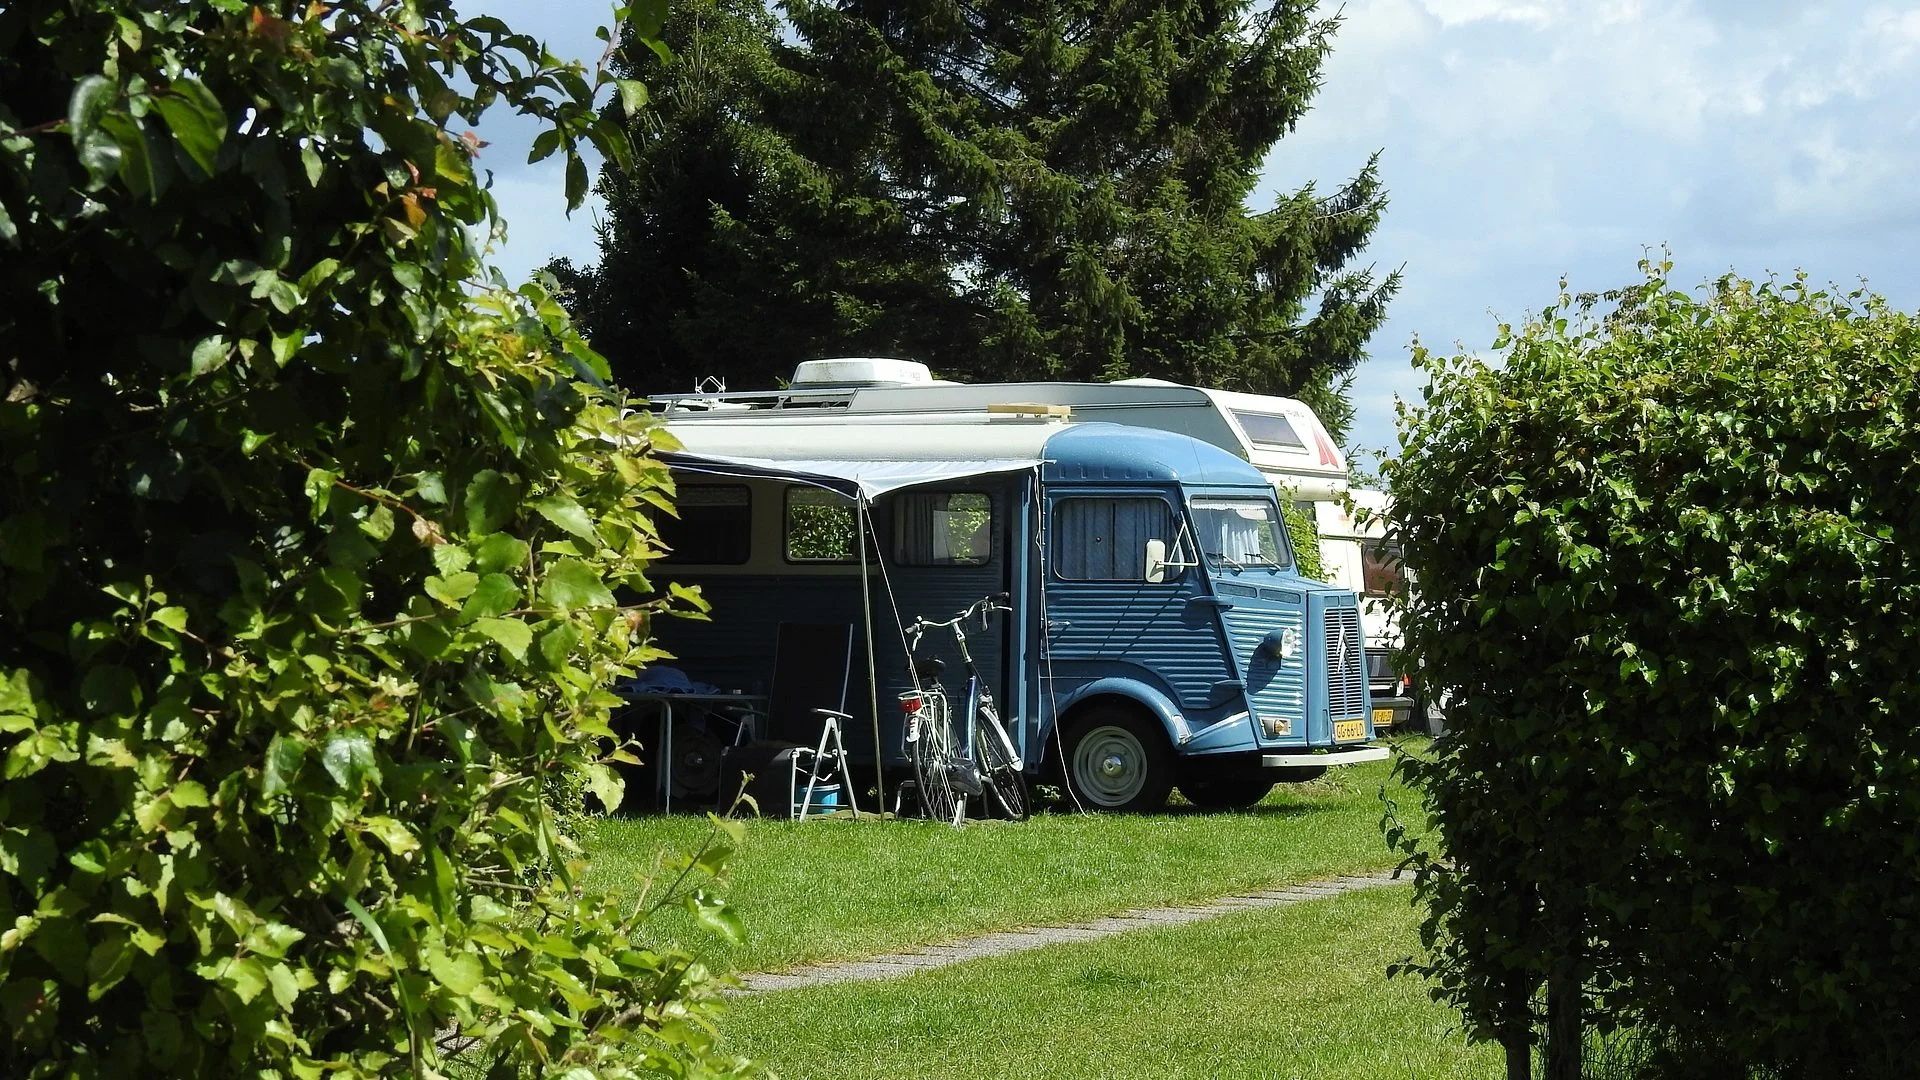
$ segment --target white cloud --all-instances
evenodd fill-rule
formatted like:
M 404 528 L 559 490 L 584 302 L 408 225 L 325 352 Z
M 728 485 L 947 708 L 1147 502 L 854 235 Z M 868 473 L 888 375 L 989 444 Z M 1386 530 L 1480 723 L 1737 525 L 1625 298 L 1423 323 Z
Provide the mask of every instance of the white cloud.
M 1920 301 L 1920 274 L 1904 253 L 1920 241 L 1920 140 L 1920 2 L 1864 7 L 1758 0 L 1731 3 L 1568 0 L 1348 0 L 1315 108 L 1268 162 L 1268 191 L 1336 183 L 1379 147 L 1393 203 L 1365 257 L 1384 267 L 1406 266 L 1406 283 L 1356 385 L 1357 442 L 1376 446 L 1392 442 L 1392 395 L 1415 396 L 1419 377 L 1406 363 L 1406 343 L 1416 332 L 1431 347 L 1485 348 L 1498 318 L 1518 319 L 1550 304 L 1562 272 L 1580 289 L 1603 289 L 1630 281 L 1646 249 L 1671 244 L 1682 284 L 1732 269 L 1749 275 L 1805 267 L 1816 277 L 1849 282 L 1863 273 L 1902 307 Z

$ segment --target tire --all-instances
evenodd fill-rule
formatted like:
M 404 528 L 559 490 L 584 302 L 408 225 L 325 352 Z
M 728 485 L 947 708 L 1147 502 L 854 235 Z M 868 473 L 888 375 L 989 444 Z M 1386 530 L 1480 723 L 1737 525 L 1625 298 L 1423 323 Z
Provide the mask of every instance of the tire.
M 1206 810 L 1243 810 L 1260 802 L 1275 787 L 1276 781 L 1272 776 L 1254 775 L 1217 777 L 1206 780 L 1183 780 L 1179 786 L 1180 793 L 1196 807 Z
M 1162 809 L 1172 788 L 1172 752 L 1158 723 L 1139 711 L 1120 706 L 1095 705 L 1073 716 L 1063 735 L 1065 750 L 1061 764 L 1065 779 L 1080 804 L 1089 810 L 1141 813 Z
M 953 732 L 944 697 L 929 694 L 909 725 L 907 749 L 914 768 L 916 793 L 923 815 L 929 819 L 957 826 L 964 821 L 965 809 L 964 797 L 952 786 L 952 768 L 958 757 L 958 744 Z
M 1021 769 L 1007 732 L 993 713 L 983 709 L 976 734 L 976 753 L 989 806 L 997 809 L 997 815 L 1016 821 L 1026 820 L 1032 812 L 1026 779 Z

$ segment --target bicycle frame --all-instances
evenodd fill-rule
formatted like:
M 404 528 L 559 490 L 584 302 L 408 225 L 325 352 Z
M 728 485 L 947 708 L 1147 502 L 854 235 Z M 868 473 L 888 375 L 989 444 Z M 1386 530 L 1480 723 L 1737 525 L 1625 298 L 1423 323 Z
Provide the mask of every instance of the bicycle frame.
M 975 743 L 982 709 L 988 710 L 996 723 L 1005 731 L 995 703 L 968 645 L 964 624 L 977 614 L 984 620 L 989 613 L 1012 611 L 1003 594 L 982 599 L 951 619 L 936 622 L 919 617 L 907 627 L 909 656 L 916 651 L 926 631 L 938 628 L 949 629 L 953 633 L 957 652 L 967 672 L 966 715 L 962 746 L 970 760 L 977 760 Z M 1024 769 L 1024 760 L 1019 747 L 1013 746 L 1009 737 L 1007 746 L 1014 769 Z M 929 680 L 936 690 L 943 691 L 935 674 Z M 909 664 L 918 687 L 919 671 Z

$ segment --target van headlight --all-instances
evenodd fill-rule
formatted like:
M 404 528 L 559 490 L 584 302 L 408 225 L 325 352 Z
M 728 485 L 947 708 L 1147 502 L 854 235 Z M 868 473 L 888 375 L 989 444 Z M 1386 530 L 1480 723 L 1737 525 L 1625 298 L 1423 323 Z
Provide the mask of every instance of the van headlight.
M 1261 642 L 1261 651 L 1284 661 L 1292 659 L 1300 654 L 1302 641 L 1301 634 L 1297 628 L 1287 627 L 1270 632 Z

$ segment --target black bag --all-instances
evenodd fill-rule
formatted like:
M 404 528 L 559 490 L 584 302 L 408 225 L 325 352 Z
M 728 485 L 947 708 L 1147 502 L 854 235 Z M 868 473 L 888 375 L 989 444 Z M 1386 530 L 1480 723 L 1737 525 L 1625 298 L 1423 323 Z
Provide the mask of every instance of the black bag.
M 814 749 L 797 743 L 767 740 L 728 747 L 722 752 L 720 770 L 719 809 L 724 813 L 732 809 L 735 797 L 742 789 L 743 777 L 748 777 L 745 791 L 758 805 L 758 813 L 762 816 L 785 818 L 791 816 L 793 800 L 798 797 L 791 789 L 794 775 L 793 755 L 796 749 L 810 755 Z M 754 812 L 743 803 L 736 812 L 744 817 Z M 799 781 L 804 786 L 806 775 L 803 769 Z

